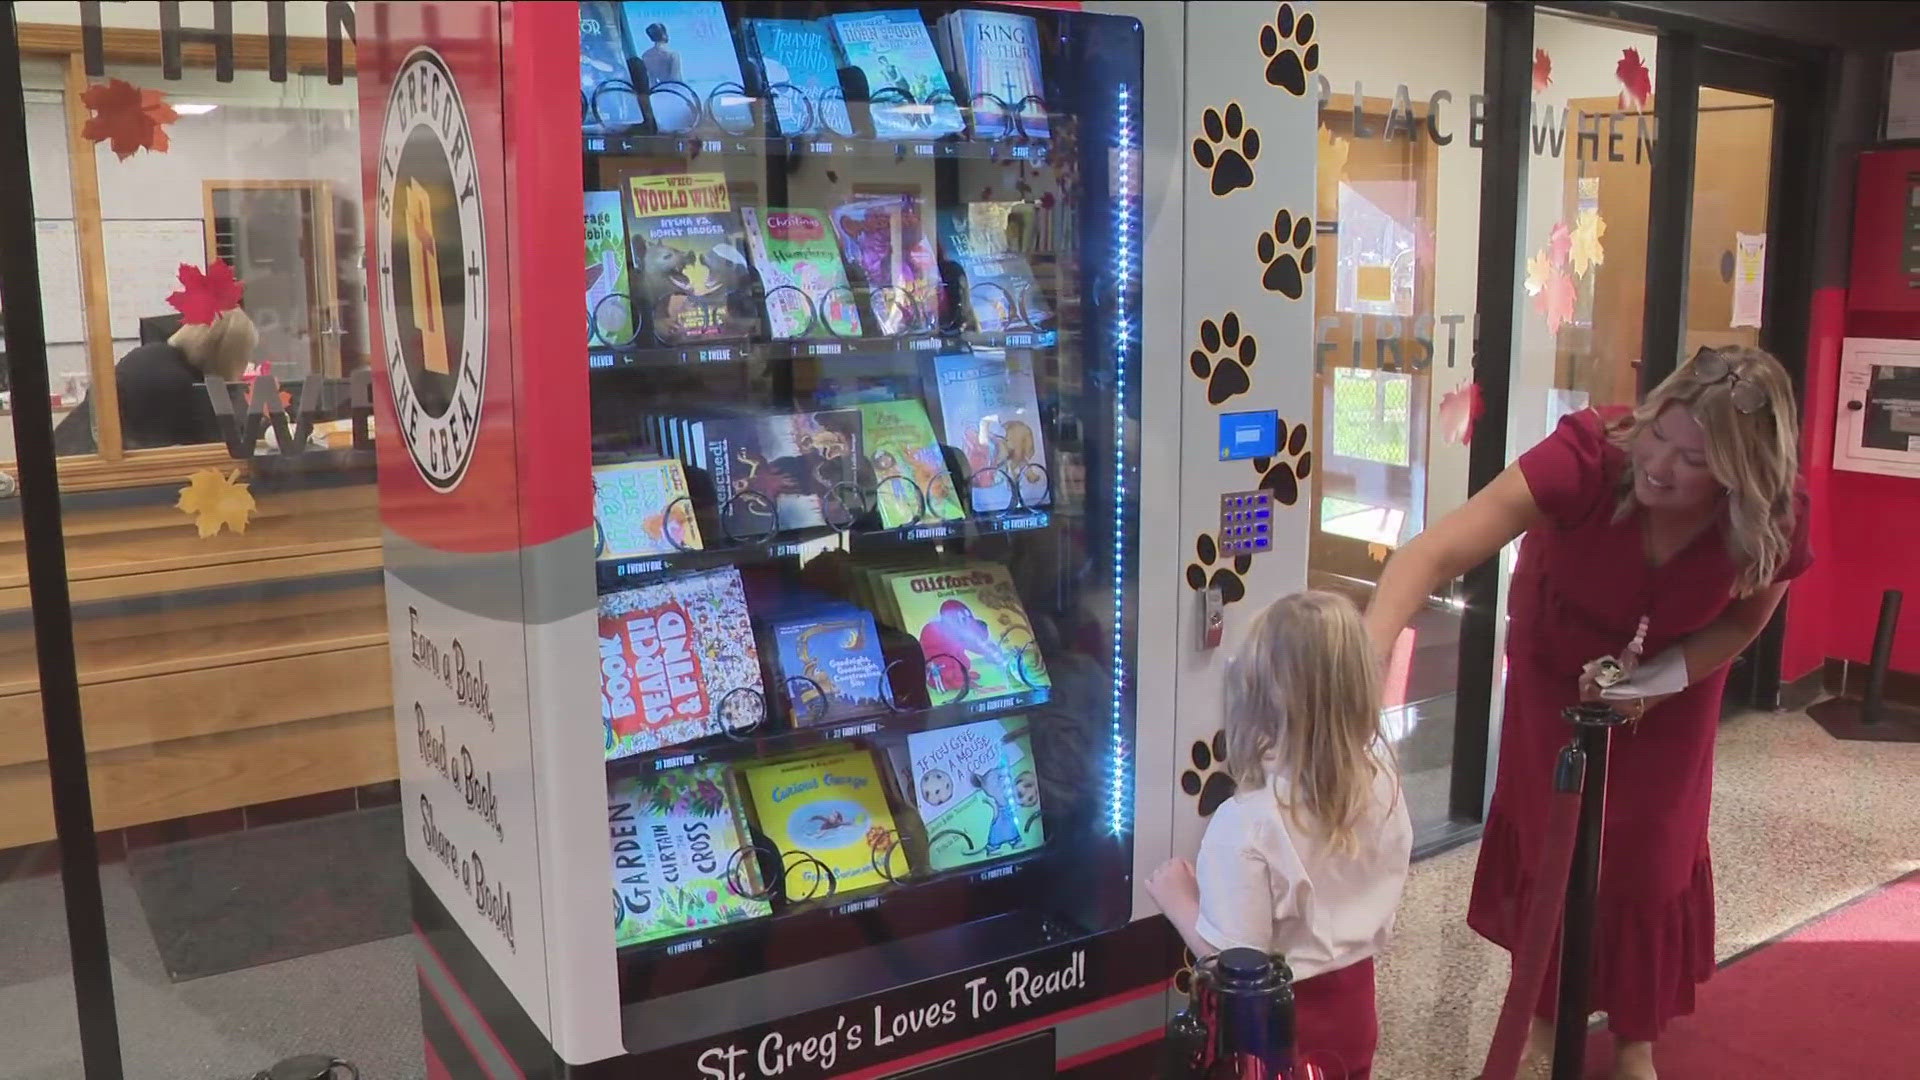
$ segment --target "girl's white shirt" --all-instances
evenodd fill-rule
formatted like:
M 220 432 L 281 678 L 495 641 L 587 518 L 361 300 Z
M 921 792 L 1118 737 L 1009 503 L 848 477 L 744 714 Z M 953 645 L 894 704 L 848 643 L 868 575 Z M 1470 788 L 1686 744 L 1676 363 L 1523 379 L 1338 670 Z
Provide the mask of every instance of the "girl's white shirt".
M 1296 981 L 1349 966 L 1378 954 L 1389 937 L 1408 874 L 1412 837 L 1410 818 L 1395 770 L 1384 761 L 1352 853 L 1339 853 L 1293 821 L 1284 808 L 1285 786 L 1270 772 L 1267 787 L 1237 794 L 1217 809 L 1205 831 L 1196 867 L 1200 901 L 1198 934 L 1217 949 L 1248 947 L 1283 956 Z

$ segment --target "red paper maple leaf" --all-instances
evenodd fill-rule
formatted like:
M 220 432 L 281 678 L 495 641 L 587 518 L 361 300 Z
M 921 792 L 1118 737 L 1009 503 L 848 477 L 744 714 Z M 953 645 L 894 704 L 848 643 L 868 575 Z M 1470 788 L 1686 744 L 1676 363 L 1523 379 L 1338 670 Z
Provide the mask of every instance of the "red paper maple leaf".
M 225 311 L 238 307 L 242 299 L 243 285 L 237 281 L 230 266 L 221 260 L 214 260 L 205 273 L 188 264 L 181 264 L 177 275 L 183 288 L 167 296 L 167 302 L 182 314 L 185 324 L 210 324 Z
M 1557 270 L 1568 266 L 1572 245 L 1571 231 L 1564 222 L 1556 222 L 1551 231 L 1547 247 L 1549 264 Z
M 1536 49 L 1532 69 L 1532 88 L 1535 93 L 1544 92 L 1552 83 L 1552 63 L 1549 55 L 1545 49 Z
M 1460 387 L 1443 395 L 1439 410 L 1444 438 L 1458 445 L 1470 444 L 1475 423 L 1482 413 L 1483 404 L 1478 384 L 1470 379 Z
M 1562 265 L 1554 267 L 1544 283 L 1540 293 L 1534 299 L 1543 316 L 1548 334 L 1554 334 L 1573 317 L 1577 302 L 1577 296 L 1573 278 Z
M 1622 109 L 1644 110 L 1652 92 L 1651 74 L 1635 48 L 1625 48 L 1616 66 L 1616 76 L 1622 88 L 1619 98 Z
M 96 144 L 105 141 L 121 161 L 142 149 L 158 153 L 168 150 L 169 142 L 164 126 L 178 120 L 178 113 L 166 103 L 164 92 L 141 88 L 115 78 L 89 87 L 82 93 L 82 101 L 92 113 L 83 128 L 83 137 Z

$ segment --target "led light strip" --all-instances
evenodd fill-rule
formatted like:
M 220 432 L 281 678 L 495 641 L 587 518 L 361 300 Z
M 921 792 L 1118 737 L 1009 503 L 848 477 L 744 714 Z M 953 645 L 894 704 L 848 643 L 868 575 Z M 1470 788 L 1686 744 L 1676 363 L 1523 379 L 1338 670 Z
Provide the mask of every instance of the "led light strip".
M 1111 735 L 1111 768 L 1109 810 L 1109 832 L 1118 837 L 1128 830 L 1131 806 L 1129 777 L 1131 756 L 1123 721 L 1128 690 L 1125 621 L 1126 532 L 1124 523 L 1127 510 L 1127 392 L 1133 320 L 1130 302 L 1137 266 L 1133 176 L 1136 136 L 1130 87 L 1123 82 L 1118 89 L 1117 145 L 1109 162 L 1117 174 L 1109 179 L 1115 203 L 1115 239 L 1114 260 L 1116 328 L 1114 351 L 1113 551 L 1112 584 L 1113 593 Z

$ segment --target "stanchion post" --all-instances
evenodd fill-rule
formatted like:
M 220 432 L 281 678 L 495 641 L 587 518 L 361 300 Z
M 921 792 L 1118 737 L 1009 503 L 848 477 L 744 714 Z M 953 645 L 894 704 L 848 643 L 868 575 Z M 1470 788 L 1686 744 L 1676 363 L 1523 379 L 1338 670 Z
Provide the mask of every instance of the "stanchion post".
M 1597 892 L 1601 862 L 1608 759 L 1612 729 L 1625 721 L 1623 716 L 1604 703 L 1589 703 L 1566 710 L 1565 717 L 1576 726 L 1578 743 L 1585 763 L 1578 833 L 1570 864 L 1563 920 L 1552 1077 L 1556 1080 L 1582 1080 L 1589 1008 L 1589 991 Z
M 1903 594 L 1900 590 L 1888 589 L 1883 592 L 1871 661 L 1860 713 L 1861 723 L 1866 726 L 1876 725 L 1882 720 L 1886 676 L 1890 663 L 1895 634 L 1903 601 Z

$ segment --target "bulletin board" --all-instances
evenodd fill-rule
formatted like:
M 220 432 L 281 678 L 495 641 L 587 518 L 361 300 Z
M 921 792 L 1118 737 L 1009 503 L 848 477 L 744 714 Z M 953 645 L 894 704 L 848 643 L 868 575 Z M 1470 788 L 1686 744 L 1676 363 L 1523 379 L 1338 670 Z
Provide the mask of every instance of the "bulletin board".
M 199 218 L 182 219 L 110 219 L 103 222 L 112 338 L 119 340 L 137 338 L 140 318 L 171 313 L 165 298 L 179 289 L 178 268 L 182 263 L 200 266 L 206 261 L 205 222 Z

